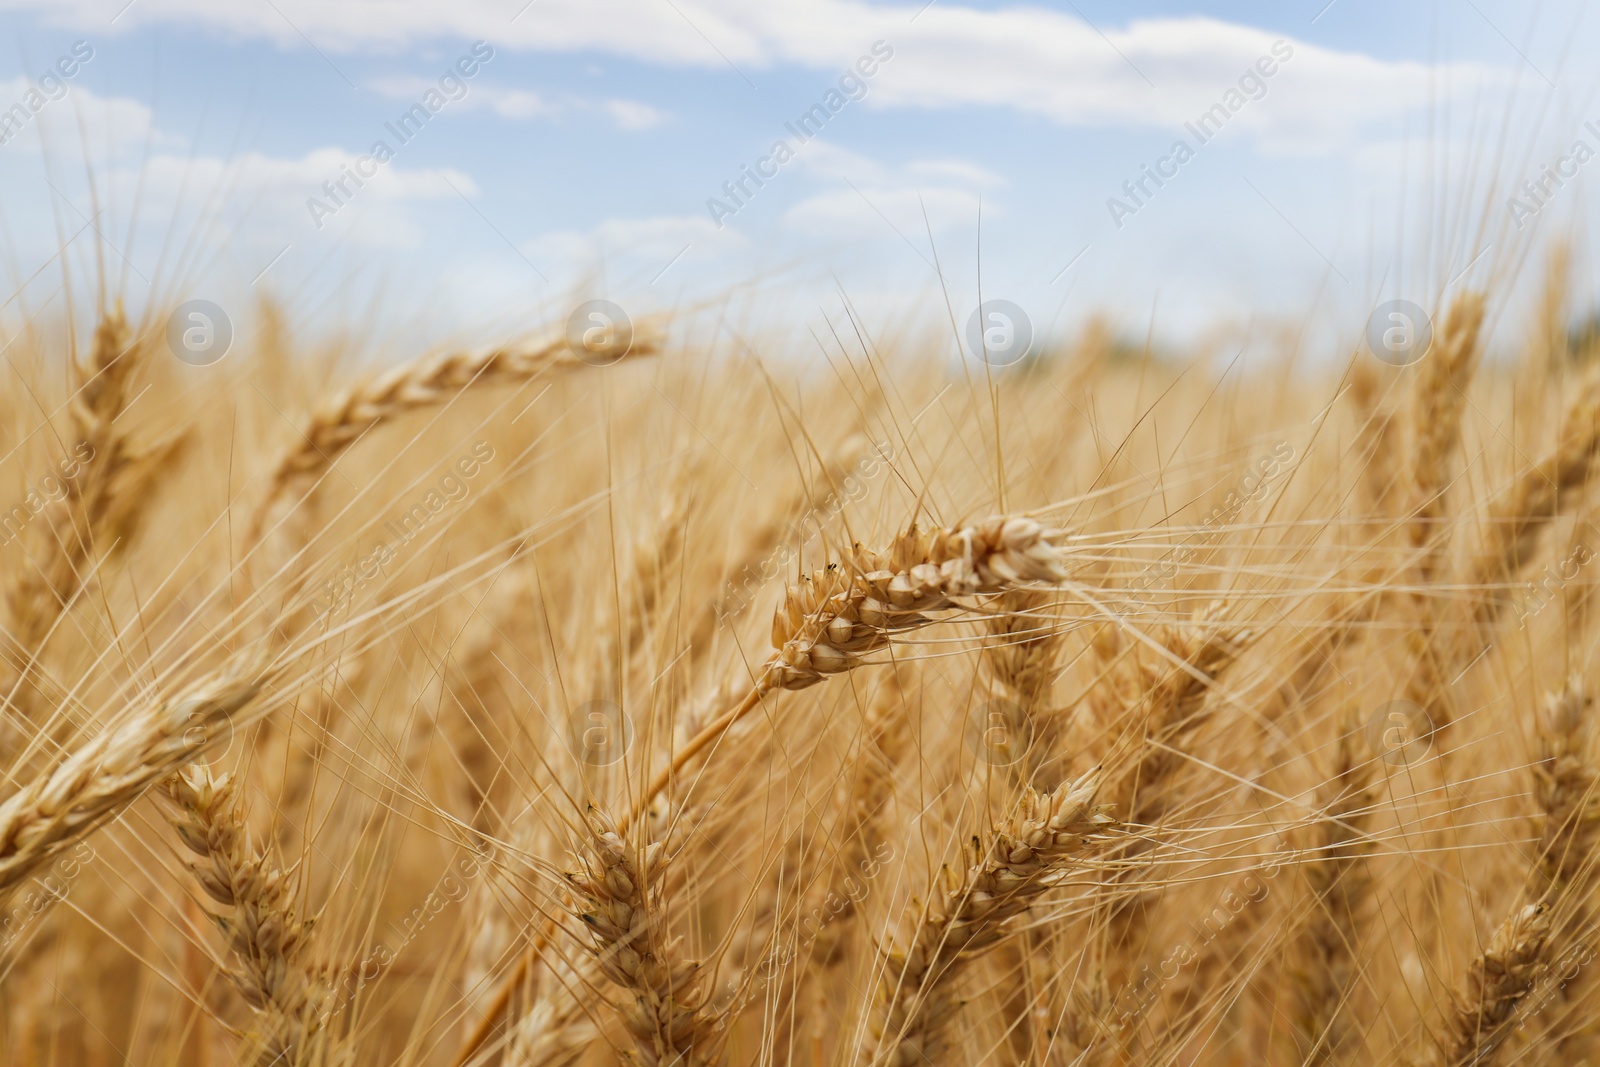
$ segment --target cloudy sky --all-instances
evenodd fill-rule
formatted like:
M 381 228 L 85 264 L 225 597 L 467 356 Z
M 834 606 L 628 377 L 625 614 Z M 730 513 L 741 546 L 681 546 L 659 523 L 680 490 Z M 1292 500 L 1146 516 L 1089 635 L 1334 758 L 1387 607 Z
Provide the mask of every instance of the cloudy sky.
M 1184 337 L 1213 325 L 1276 319 L 1313 323 L 1336 345 L 1382 297 L 1434 300 L 1449 287 L 1499 279 L 1553 236 L 1590 233 L 1587 188 L 1600 169 L 1571 157 L 1579 139 L 1600 150 L 1595 64 L 1600 18 L 1575 0 L 1531 5 L 1522 0 L 1196 2 L 867 0 L 4 0 L 0 52 L 0 180 L 8 316 L 40 309 L 61 284 L 60 244 L 78 266 L 103 254 L 133 303 L 204 297 L 235 307 L 263 288 L 328 324 L 359 322 L 380 307 L 400 335 L 420 341 L 553 320 L 578 297 L 611 296 L 636 313 L 724 301 L 764 320 L 803 324 L 850 301 L 886 328 L 909 314 L 963 319 L 979 297 L 1014 299 L 1044 332 L 1069 330 L 1100 308 L 1129 330 Z M 1550 165 L 1568 175 L 1533 199 L 1515 188 Z

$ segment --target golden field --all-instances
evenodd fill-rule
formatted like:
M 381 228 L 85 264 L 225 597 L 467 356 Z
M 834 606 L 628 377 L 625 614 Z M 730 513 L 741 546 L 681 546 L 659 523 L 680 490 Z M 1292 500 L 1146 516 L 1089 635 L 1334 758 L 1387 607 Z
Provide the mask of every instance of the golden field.
M 1362 349 L 1319 363 L 1284 341 L 1280 358 L 1242 373 L 1223 353 L 1152 351 L 1097 321 L 1013 367 L 950 359 L 948 339 L 898 339 L 842 313 L 819 352 L 788 352 L 681 320 L 642 322 L 625 358 L 590 359 L 547 335 L 409 361 L 298 337 L 291 310 L 262 303 L 224 361 L 196 368 L 171 358 L 161 313 L 133 322 L 107 297 L 70 322 L 43 317 L 12 338 L 4 403 L 5 781 L 0 788 L 0 950 L 6 1063 L 112 1065 L 967 1064 L 1580 1063 L 1596 1054 L 1596 733 L 1592 467 L 1600 447 L 1600 364 L 1567 334 L 1569 271 L 1556 256 L 1514 351 L 1486 351 L 1496 294 L 1453 290 L 1437 301 L 1433 347 L 1415 364 L 1392 368 Z

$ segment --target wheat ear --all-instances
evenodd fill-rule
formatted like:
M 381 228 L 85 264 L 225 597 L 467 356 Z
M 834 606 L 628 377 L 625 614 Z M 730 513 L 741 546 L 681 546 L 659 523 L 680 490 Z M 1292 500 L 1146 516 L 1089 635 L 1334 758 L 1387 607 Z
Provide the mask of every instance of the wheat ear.
M 1497 930 L 1484 952 L 1473 960 L 1462 988 L 1456 994 L 1446 1030 L 1435 1051 L 1437 1063 L 1451 1067 L 1488 1067 L 1496 1057 L 1522 1000 L 1531 992 L 1542 970 L 1550 928 L 1549 907 L 1542 903 L 1520 905 Z
M 954 984 L 966 961 L 999 942 L 1040 895 L 1056 885 L 1086 851 L 1103 842 L 1116 822 L 1096 800 L 1100 778 L 1093 773 L 1046 794 L 1028 789 L 1011 815 L 985 837 L 974 862 L 945 889 L 904 950 L 891 952 L 879 987 L 884 1006 L 873 1017 L 877 1048 L 873 1063 L 893 1067 L 944 1062 L 941 1032 L 957 1006 Z
M 163 788 L 173 807 L 172 822 L 179 838 L 200 860 L 187 864 L 197 884 L 221 909 L 207 912 L 225 938 L 234 962 L 226 971 L 234 987 L 255 1012 L 262 1027 L 252 1042 L 254 1063 L 261 1067 L 292 1067 L 316 1062 L 316 1047 L 328 991 L 303 966 L 309 924 L 300 916 L 287 874 L 253 844 L 244 822 L 231 775 L 214 773 L 204 763 L 194 763 L 167 779 Z
M 1291 944 L 1287 968 L 1295 990 L 1293 1022 L 1309 1064 L 1326 1064 L 1341 1061 L 1355 1047 L 1346 1000 L 1353 985 L 1360 918 L 1371 890 L 1365 859 L 1371 847 L 1363 829 L 1373 802 L 1371 761 L 1362 760 L 1354 745 L 1360 723 L 1348 714 L 1343 723 L 1331 775 L 1318 792 L 1322 814 L 1316 825 L 1317 846 L 1303 867 L 1312 897 L 1310 919 Z
M 1600 848 L 1600 770 L 1596 763 L 1596 736 L 1592 698 L 1581 677 L 1573 676 L 1562 690 L 1550 695 L 1536 722 L 1537 757 L 1533 765 L 1534 795 L 1539 807 L 1540 840 L 1534 872 L 1541 889 L 1540 901 L 1565 913 L 1560 925 L 1563 933 L 1592 930 L 1594 916 L 1593 893 L 1596 848 Z M 1560 1062 L 1586 1062 L 1593 1043 L 1593 1028 L 1587 1016 L 1572 1025 L 1548 1024 L 1544 1035 Z M 1581 971 L 1560 975 L 1559 998 L 1566 1004 L 1580 1003 L 1593 980 Z M 1583 952 L 1581 943 L 1570 947 Z
M 1055 583 L 1067 579 L 1064 552 L 1050 543 L 1047 530 L 1031 518 L 998 515 L 970 528 L 925 531 L 912 527 L 882 553 L 856 546 L 842 562 L 814 572 L 789 589 L 774 615 L 771 640 L 776 651 L 765 664 L 745 697 L 683 746 L 635 804 L 635 819 L 690 761 L 757 706 L 765 696 L 780 689 L 801 690 L 864 665 L 867 656 L 888 647 L 893 638 L 937 622 L 926 614 L 959 608 L 956 598 L 1003 592 L 1037 582 Z
M 1593 757 L 1594 727 L 1591 717 L 1591 699 L 1581 680 L 1573 677 L 1563 690 L 1551 696 L 1536 722 L 1538 757 L 1532 765 L 1534 794 L 1540 808 L 1540 846 L 1534 863 L 1535 901 L 1520 907 L 1497 933 L 1488 950 L 1472 964 L 1464 991 L 1457 996 L 1448 1033 L 1436 1051 L 1440 1063 L 1488 1065 L 1497 1055 L 1514 1015 L 1549 966 L 1553 911 L 1558 906 L 1573 910 L 1565 928 L 1585 928 L 1589 915 L 1588 891 L 1600 817 L 1593 792 L 1600 779 Z M 1582 1032 L 1554 1037 L 1561 1062 L 1580 1058 Z M 1563 982 L 1562 995 L 1571 995 Z
M 1141 933 L 1149 911 L 1160 891 L 1147 885 L 1155 867 L 1150 855 L 1159 840 L 1154 835 L 1173 806 L 1177 775 L 1185 761 L 1181 752 L 1210 718 L 1210 693 L 1218 678 L 1233 665 L 1254 637 L 1251 631 L 1227 622 L 1225 606 L 1215 602 L 1197 610 L 1186 625 L 1164 626 L 1159 634 L 1160 645 L 1177 665 L 1164 658 L 1156 664 L 1136 665 L 1137 679 L 1124 699 L 1123 715 L 1143 721 L 1138 751 L 1107 776 L 1106 797 L 1120 811 L 1126 811 L 1125 824 L 1139 829 L 1119 846 L 1118 865 L 1106 878 L 1111 892 L 1099 934 L 1110 987 L 1123 988 L 1143 949 Z
M 590 808 L 580 846 L 582 869 L 569 875 L 580 918 L 592 935 L 591 949 L 600 972 L 635 998 L 621 1013 L 640 1060 L 647 1066 L 715 1064 L 720 1041 L 719 1018 L 708 1006 L 709 984 L 700 963 L 680 956 L 681 940 L 668 935 L 662 894 L 665 860 L 663 841 L 641 846 L 624 836 L 625 831 L 601 811 Z
M 1589 719 L 1590 697 L 1577 679 L 1551 698 L 1537 724 L 1539 757 L 1534 766 L 1534 792 L 1541 809 L 1542 834 L 1535 874 L 1542 885 L 1537 901 L 1519 906 L 1497 932 L 1485 952 L 1473 961 L 1463 990 L 1456 996 L 1447 1032 L 1436 1050 L 1437 1061 L 1452 1067 L 1485 1067 L 1496 1059 L 1519 1007 L 1548 968 L 1553 909 L 1574 899 L 1580 919 L 1588 909 L 1583 887 L 1588 878 L 1596 834 L 1597 815 L 1593 792 L 1598 776 L 1592 760 L 1592 725 Z M 1577 1052 L 1570 1041 L 1564 1053 Z
M 1481 295 L 1470 293 L 1458 298 L 1449 310 L 1437 349 L 1426 354 L 1415 385 L 1411 418 L 1413 456 L 1410 471 L 1412 510 L 1407 529 L 1411 545 L 1418 551 L 1418 578 L 1425 583 L 1431 580 L 1439 564 L 1444 535 L 1440 525 L 1447 512 L 1445 494 L 1454 457 L 1460 447 L 1462 418 L 1466 403 L 1466 391 L 1476 367 L 1485 305 Z
M 1415 384 L 1411 417 L 1413 457 L 1410 468 L 1411 514 L 1406 528 L 1414 559 L 1414 585 L 1411 599 L 1416 615 L 1415 626 L 1406 636 L 1412 663 L 1404 696 L 1423 709 L 1437 730 L 1446 728 L 1453 716 L 1448 700 L 1451 652 L 1438 641 L 1438 610 L 1432 585 L 1441 567 L 1448 540 L 1446 493 L 1455 455 L 1461 446 L 1461 427 L 1467 389 L 1476 365 L 1485 304 L 1480 294 L 1464 294 L 1450 309 L 1437 350 L 1427 353 Z
M 314 413 L 302 431 L 300 441 L 278 461 L 249 527 L 246 546 L 257 544 L 274 505 L 293 487 L 320 476 L 352 445 L 381 422 L 406 413 L 438 405 L 471 388 L 520 383 L 551 371 L 580 369 L 593 364 L 574 355 L 565 339 L 536 345 L 513 345 L 427 357 L 398 367 L 348 389 Z M 623 354 L 631 357 L 655 354 L 658 344 L 653 338 L 638 336 Z
M 1531 353 L 1534 369 L 1541 384 L 1555 378 L 1570 355 L 1568 336 L 1570 307 L 1569 300 L 1571 285 L 1571 245 L 1565 241 L 1558 241 L 1550 247 L 1539 304 L 1534 347 Z
M 594 957 L 586 953 L 572 960 L 559 959 L 542 978 L 537 1000 L 516 1024 L 506 1047 L 501 1067 L 571 1067 L 580 1061 L 598 1036 L 593 1002 L 603 999 L 595 988 L 598 974 Z
M 1595 760 L 1595 731 L 1591 697 L 1581 679 L 1573 678 L 1563 690 L 1551 696 L 1537 722 L 1538 757 L 1533 766 L 1534 794 L 1540 808 L 1541 836 L 1537 865 L 1544 884 L 1543 898 L 1552 904 L 1568 894 L 1576 894 L 1579 901 L 1586 901 L 1584 889 L 1593 876 L 1594 855 L 1600 844 L 1600 800 L 1596 794 L 1600 776 Z
M 181 697 L 130 712 L 0 804 L 0 901 L 24 878 L 63 849 L 117 815 L 169 772 L 201 755 L 219 736 L 221 728 L 256 699 L 268 681 L 265 670 L 221 675 L 206 679 Z
M 1045 613 L 1054 600 L 1049 594 L 1032 590 L 1017 590 L 997 597 L 996 612 L 986 625 L 990 639 L 983 648 L 983 658 L 995 695 L 988 706 L 999 711 L 1011 736 L 1019 738 L 1028 747 L 1010 767 L 1020 783 L 1048 787 L 1056 784 L 1037 781 L 1047 764 L 1059 755 L 1057 741 L 1063 722 L 1063 712 L 1050 706 L 1050 696 L 1064 642 L 1057 624 Z
M 1228 623 L 1225 604 L 1216 601 L 1196 611 L 1184 625 L 1165 627 L 1158 640 L 1177 665 L 1166 659 L 1144 668 L 1140 695 L 1129 711 L 1143 716 L 1143 742 L 1136 757 L 1120 770 L 1111 786 L 1112 801 L 1128 812 L 1129 823 L 1154 824 L 1164 816 L 1171 803 L 1171 780 L 1184 758 L 1170 749 L 1192 737 L 1209 719 L 1208 697 L 1219 676 L 1238 659 L 1254 637 L 1250 630 Z
M 64 494 L 47 505 L 26 567 L 20 568 L 5 592 L 12 624 L 10 634 L 26 658 L 36 653 L 52 625 L 82 585 L 94 552 L 109 552 L 129 536 L 148 493 L 142 491 L 184 440 L 180 434 L 150 448 L 135 448 L 117 422 L 131 401 L 131 381 L 145 361 L 145 344 L 133 340 L 120 306 L 100 317 L 87 360 L 73 360 L 74 393 L 68 406 L 74 439 L 65 457 L 79 467 L 75 476 L 63 479 Z
M 1474 610 L 1480 623 L 1491 622 L 1502 602 L 1488 594 L 1496 585 L 1519 573 L 1535 552 L 1540 533 L 1585 484 L 1600 449 L 1600 370 L 1589 375 L 1564 412 L 1558 442 L 1490 504 L 1489 544 L 1474 565 L 1470 586 L 1483 590 Z
M 1383 383 L 1373 365 L 1362 359 L 1353 369 L 1350 379 L 1350 398 L 1361 420 L 1353 450 L 1361 464 L 1359 484 L 1366 510 L 1375 515 L 1387 515 L 1397 487 L 1396 457 L 1401 419 L 1392 406 L 1384 403 L 1380 394 Z
M 645 536 L 638 539 L 633 547 L 631 572 L 626 587 L 629 598 L 623 614 L 623 648 L 629 656 L 637 659 L 643 655 L 644 645 L 654 630 L 661 612 L 663 595 L 670 571 L 682 549 L 690 501 L 687 487 L 678 485 L 669 489 L 669 501 Z

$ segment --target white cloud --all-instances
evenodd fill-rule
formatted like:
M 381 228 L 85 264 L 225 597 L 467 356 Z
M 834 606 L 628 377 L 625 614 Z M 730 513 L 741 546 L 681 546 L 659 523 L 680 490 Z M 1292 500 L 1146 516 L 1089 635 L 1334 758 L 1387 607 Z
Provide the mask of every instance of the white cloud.
M 449 36 L 486 39 L 498 49 L 530 51 L 598 51 L 662 65 L 739 69 L 748 77 L 779 63 L 841 70 L 881 39 L 895 54 L 870 80 L 866 106 L 940 108 L 977 105 L 1018 109 L 1067 125 L 1179 126 L 1210 107 L 1278 38 L 1253 27 L 1202 17 L 1144 19 L 1102 33 L 1073 15 L 1030 6 L 981 11 L 942 0 L 911 21 L 919 5 L 877 5 L 854 0 L 796 0 L 783 4 L 752 4 L 744 0 L 683 0 L 675 5 L 613 0 L 541 0 L 512 21 L 517 4 L 509 0 L 466 0 L 446 5 L 400 0 L 280 0 L 275 4 L 219 4 L 211 0 L 141 0 L 120 18 L 119 27 L 159 21 L 208 25 L 232 34 L 264 37 L 290 47 L 305 47 L 300 33 L 330 52 L 394 48 Z M 1481 64 L 1389 61 L 1289 40 L 1294 56 L 1272 80 L 1266 97 L 1243 109 L 1238 124 L 1302 150 L 1313 144 L 1336 150 L 1331 138 L 1510 80 L 1507 71 Z M 51 20 L 103 28 L 126 0 L 0 0 L 0 7 L 42 9 Z
M 486 108 L 505 118 L 518 119 L 556 116 L 564 110 L 562 105 L 537 93 L 525 90 L 500 88 L 490 85 L 468 83 L 468 90 L 465 96 L 446 104 L 448 110 L 472 110 Z M 373 79 L 369 82 L 372 89 L 395 100 L 414 101 L 421 99 L 426 92 L 438 89 L 436 79 L 392 76 Z
M 653 106 L 639 102 L 621 99 L 614 99 L 606 102 L 604 108 L 620 128 L 627 130 L 642 130 L 655 127 L 666 120 L 666 114 Z
M 936 231 L 956 226 L 973 227 L 981 198 L 971 190 L 947 188 L 901 188 L 836 189 L 808 198 L 785 213 L 785 222 L 795 227 L 812 231 L 823 229 L 843 235 L 867 236 L 876 235 L 895 239 L 896 232 L 919 239 L 926 233 L 922 214 L 926 210 L 928 221 Z
M 78 159 L 84 143 L 94 150 L 144 145 L 153 135 L 152 110 L 144 103 L 125 97 L 100 95 L 72 81 L 65 82 L 65 91 L 54 100 L 36 92 L 30 78 L 0 79 L 0 121 L 9 133 L 1 150 L 36 154 L 47 145 L 54 158 L 66 154 Z M 177 138 L 156 136 L 154 144 L 176 144 Z M 29 102 L 43 104 L 34 112 Z
M 238 226 L 245 240 L 281 244 L 297 233 L 317 234 L 307 202 L 313 196 L 339 209 L 322 226 L 343 241 L 375 247 L 409 247 L 420 243 L 422 232 L 405 206 L 416 201 L 451 199 L 478 191 L 470 176 L 454 168 L 414 168 L 406 165 L 404 148 L 359 186 L 345 176 L 362 154 L 335 147 L 320 147 L 290 159 L 251 151 L 228 159 L 174 150 L 186 140 L 158 129 L 150 106 L 127 97 L 102 95 L 75 80 L 65 80 L 65 91 L 53 99 L 39 97 L 30 78 L 0 79 L 0 122 L 9 118 L 11 134 L 0 147 L 0 161 L 42 156 L 55 176 L 49 185 L 15 182 L 7 197 L 38 219 L 49 219 L 51 205 L 63 200 L 73 208 L 63 215 L 69 225 L 94 199 L 82 176 L 86 168 L 105 184 L 100 200 L 107 205 L 139 204 L 141 216 L 167 226 L 198 225 L 202 231 L 232 235 Z M 322 185 L 343 179 L 348 193 L 335 202 Z M 389 82 L 382 87 L 388 93 L 410 93 L 410 83 Z M 116 229 L 115 224 L 101 219 L 98 229 Z
M 523 247 L 529 257 L 554 278 L 558 274 L 576 275 L 588 271 L 629 274 L 648 282 L 671 264 L 676 266 L 691 258 L 703 264 L 708 256 L 720 257 L 743 248 L 746 239 L 730 228 L 720 229 L 705 215 L 609 218 L 588 231 L 565 230 L 544 234 Z
M 988 188 L 1004 187 L 1008 183 L 1004 177 L 981 166 L 958 160 L 930 160 L 914 162 L 908 165 L 907 171 L 910 175 L 918 177 L 926 176 L 959 181 L 972 186 Z
M 484 87 L 476 94 L 467 98 L 473 105 L 484 104 L 501 117 L 511 119 L 523 119 L 554 116 L 560 113 L 563 108 L 538 93 L 524 90 L 490 88 Z
M 558 117 L 566 114 L 602 111 L 621 129 L 633 131 L 651 128 L 666 120 L 667 114 L 650 105 L 625 99 L 613 99 L 598 103 L 568 93 L 555 98 L 533 91 L 470 83 L 466 95 L 449 102 L 448 108 L 454 110 L 472 110 L 487 109 L 504 118 L 515 120 Z M 373 79 L 368 83 L 374 90 L 392 99 L 410 101 L 419 100 L 427 91 L 437 89 L 436 82 L 427 78 L 391 76 Z
M 360 156 L 342 149 L 325 146 L 294 159 L 249 152 L 231 160 L 158 154 L 134 168 L 122 168 L 112 172 L 112 181 L 130 192 L 140 187 L 146 212 L 152 219 L 179 218 L 196 204 L 211 204 L 215 192 L 226 189 L 234 218 L 202 221 L 256 245 L 280 247 L 285 243 L 341 242 L 376 248 L 414 247 L 423 235 L 407 206 L 418 201 L 451 200 L 478 192 L 470 176 L 452 168 L 407 168 L 400 159 L 383 165 L 359 187 L 346 178 L 343 190 L 330 194 L 323 183 L 336 183 L 354 168 Z M 315 218 L 309 204 L 313 200 L 334 212 Z
M 808 171 L 833 186 L 796 204 L 784 216 L 784 222 L 793 228 L 810 232 L 888 236 L 923 233 L 928 225 L 939 231 L 954 226 L 973 226 L 981 203 L 980 190 L 1005 184 L 1004 179 L 983 167 L 957 160 L 914 161 L 901 168 L 892 168 L 869 158 L 816 139 L 805 146 L 800 157 Z M 983 207 L 991 215 L 1000 213 L 993 205 Z
M 811 138 L 797 149 L 796 161 L 802 169 L 816 177 L 827 180 L 848 180 L 854 182 L 881 182 L 889 179 L 891 172 L 889 168 L 869 157 L 819 138 Z
M 674 255 L 685 245 L 694 243 L 731 245 L 743 242 L 743 238 L 726 230 L 719 230 L 707 215 L 684 216 L 659 216 L 635 219 L 610 218 L 588 231 L 559 231 L 539 237 L 530 246 L 530 250 L 561 256 L 593 255 L 600 257 L 611 257 L 627 253 L 635 253 L 649 258 L 663 254 Z

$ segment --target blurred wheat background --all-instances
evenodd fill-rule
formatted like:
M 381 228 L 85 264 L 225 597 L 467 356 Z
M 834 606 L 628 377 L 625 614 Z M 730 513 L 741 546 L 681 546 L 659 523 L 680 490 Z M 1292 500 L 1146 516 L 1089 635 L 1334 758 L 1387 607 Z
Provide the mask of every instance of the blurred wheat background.
M 640 322 L 628 350 L 578 351 L 553 334 L 397 363 L 298 334 L 292 309 L 262 301 L 229 358 L 196 374 L 167 351 L 165 307 L 132 321 L 111 292 L 30 322 L 6 347 L 17 387 L 4 393 L 4 770 L 0 801 L 0 1041 L 9 1064 L 291 1065 L 1581 1063 L 1594 1055 L 1596 783 L 1593 464 L 1600 447 L 1600 368 L 1591 339 L 1571 332 L 1569 257 L 1559 250 L 1539 271 L 1545 294 L 1510 351 L 1486 353 L 1496 294 L 1455 287 L 1437 299 L 1432 348 L 1403 368 L 1357 350 L 1335 364 L 1305 360 L 1292 336 L 1246 375 L 1222 353 L 1132 343 L 1099 319 L 1009 367 L 929 358 L 930 345 L 841 311 L 819 355 L 799 360 L 687 317 Z

